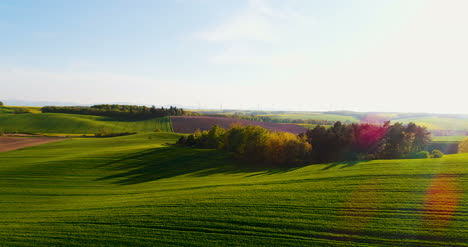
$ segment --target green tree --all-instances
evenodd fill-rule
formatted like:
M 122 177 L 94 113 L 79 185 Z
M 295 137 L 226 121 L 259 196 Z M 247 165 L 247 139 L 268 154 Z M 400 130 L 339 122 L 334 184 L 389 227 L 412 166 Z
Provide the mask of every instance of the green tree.
M 0 102 L 0 106 L 3 106 L 4 104 L 1 100 Z
M 466 138 L 461 142 L 459 143 L 458 150 L 459 153 L 468 153 L 468 138 Z
M 224 135 L 226 131 L 221 127 L 218 125 L 214 125 L 208 132 L 207 141 L 207 145 L 209 148 L 213 148 L 220 149 L 223 147 L 224 143 Z

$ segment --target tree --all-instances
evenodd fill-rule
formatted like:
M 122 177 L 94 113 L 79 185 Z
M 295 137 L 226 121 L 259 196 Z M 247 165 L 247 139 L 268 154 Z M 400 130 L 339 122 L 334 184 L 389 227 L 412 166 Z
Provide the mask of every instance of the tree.
M 385 144 L 382 156 L 382 158 L 387 158 L 392 159 L 397 158 L 401 158 L 403 154 L 409 153 L 408 146 L 408 137 L 405 132 L 406 128 L 400 123 L 396 123 L 390 126 L 388 131 L 385 137 Z
M 208 132 L 207 140 L 207 144 L 208 148 L 213 148 L 220 149 L 223 147 L 224 143 L 224 135 L 226 131 L 221 127 L 218 125 L 214 125 Z
M 468 153 L 468 138 L 466 138 L 461 142 L 459 143 L 458 150 L 459 153 Z
M 431 134 L 427 129 L 426 127 L 417 126 L 414 131 L 414 136 L 412 148 L 413 149 L 412 151 L 414 152 L 424 150 L 424 149 L 431 141 Z
M 4 106 L 4 104 L 1 100 L 0 102 L 0 106 Z

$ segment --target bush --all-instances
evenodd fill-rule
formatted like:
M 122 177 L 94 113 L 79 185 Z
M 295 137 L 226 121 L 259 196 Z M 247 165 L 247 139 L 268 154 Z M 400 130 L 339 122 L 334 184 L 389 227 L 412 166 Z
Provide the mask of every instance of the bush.
M 30 110 L 28 108 L 22 107 L 17 107 L 13 109 L 13 113 L 16 114 L 21 114 L 30 113 Z
M 421 152 L 417 152 L 409 153 L 406 157 L 406 158 L 411 159 L 423 159 L 430 158 L 431 156 L 429 152 L 425 151 L 419 151 Z
M 136 132 L 124 132 L 116 133 L 110 132 L 107 130 L 102 130 L 94 135 L 96 136 L 94 137 L 113 137 L 124 136 L 136 134 Z
M 176 143 L 176 144 L 181 145 L 186 145 L 187 139 L 187 137 L 185 136 L 181 136 Z
M 433 150 L 432 153 L 431 157 L 434 158 L 442 158 L 444 154 L 443 153 L 442 151 L 435 149 L 437 150 Z

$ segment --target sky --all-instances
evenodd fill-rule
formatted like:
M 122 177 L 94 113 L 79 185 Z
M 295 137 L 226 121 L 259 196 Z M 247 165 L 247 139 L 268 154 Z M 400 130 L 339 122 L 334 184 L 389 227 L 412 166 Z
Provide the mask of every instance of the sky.
M 60 102 L 71 102 L 76 104 L 123 103 L 161 106 L 166 105 L 192 106 L 198 108 L 322 111 L 335 110 L 453 113 L 468 113 L 468 108 L 464 103 L 468 86 L 468 1 L 462 0 L 254 0 L 87 0 L 73 1 L 51 0 L 1 0 L 0 6 L 0 99 L 8 104 L 9 100 Z

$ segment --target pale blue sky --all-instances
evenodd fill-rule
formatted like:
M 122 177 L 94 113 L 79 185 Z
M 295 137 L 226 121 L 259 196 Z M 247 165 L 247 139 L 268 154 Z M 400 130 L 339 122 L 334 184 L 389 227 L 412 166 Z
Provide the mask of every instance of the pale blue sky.
M 236 108 L 310 110 L 409 111 L 468 113 L 468 109 L 462 104 L 468 83 L 467 67 L 468 45 L 467 17 L 468 1 L 460 0 L 359 0 L 323 1 L 301 0 L 201 0 L 129 1 L 118 0 L 66 1 L 2 0 L 0 7 L 0 99 L 73 102 L 84 104 L 115 102 L 163 105 L 172 104 L 198 106 L 205 108 Z

